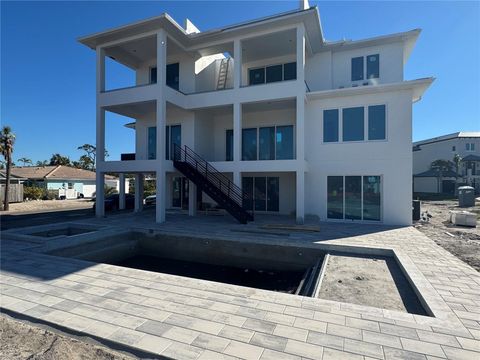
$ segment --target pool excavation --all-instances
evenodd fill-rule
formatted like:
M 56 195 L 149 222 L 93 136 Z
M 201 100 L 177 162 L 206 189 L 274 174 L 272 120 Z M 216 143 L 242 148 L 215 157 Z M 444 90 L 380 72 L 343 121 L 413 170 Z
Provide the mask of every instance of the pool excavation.
M 343 246 L 337 250 L 332 246 L 324 248 L 320 246 L 304 247 L 287 244 L 275 245 L 264 243 L 200 238 L 161 234 L 144 231 L 128 231 L 92 241 L 79 242 L 74 246 L 51 249 L 45 252 L 51 255 L 74 258 L 153 272 L 161 273 L 292 294 L 404 312 L 414 314 L 432 316 L 419 294 L 412 285 L 393 255 L 386 254 L 386 251 L 348 252 Z

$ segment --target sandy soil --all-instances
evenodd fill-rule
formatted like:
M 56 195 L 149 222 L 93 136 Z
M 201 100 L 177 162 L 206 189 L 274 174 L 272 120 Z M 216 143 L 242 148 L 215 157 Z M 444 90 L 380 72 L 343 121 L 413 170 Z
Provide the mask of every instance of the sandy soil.
M 466 210 L 474 212 L 480 215 L 480 201 L 476 201 L 476 206 L 471 208 L 459 208 L 457 201 L 446 200 L 444 201 L 422 201 L 421 208 L 422 214 L 427 212 L 431 216 L 428 221 L 421 220 L 415 224 L 415 227 L 444 248 L 480 272 L 480 222 L 477 215 L 477 228 L 456 226 L 449 222 L 449 210 Z
M 0 212 L 0 214 L 7 214 L 21 212 L 38 212 L 54 210 L 60 210 L 91 208 L 93 203 L 88 199 L 76 199 L 74 200 L 38 200 L 28 201 L 20 203 L 13 203 L 9 204 L 9 208 L 10 208 L 8 212 Z
M 350 256 L 344 256 L 330 255 L 318 297 L 324 299 L 350 303 L 419 314 L 425 314 L 425 312 L 394 259 L 386 257 Z
M 6 360 L 21 360 L 25 359 L 34 360 L 55 360 L 59 359 L 80 360 L 133 360 L 134 358 L 125 355 L 111 350 L 105 347 L 99 346 L 81 341 L 61 335 L 56 334 L 47 330 L 19 321 L 13 319 L 2 314 L 0 318 L 0 358 Z

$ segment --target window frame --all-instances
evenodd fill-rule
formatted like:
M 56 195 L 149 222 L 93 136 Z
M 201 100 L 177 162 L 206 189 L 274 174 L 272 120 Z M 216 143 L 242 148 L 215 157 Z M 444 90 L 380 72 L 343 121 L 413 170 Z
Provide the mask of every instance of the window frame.
M 380 54 L 379 53 L 375 54 L 365 55 L 365 80 L 374 79 L 379 79 L 380 77 Z M 368 66 L 369 62 L 369 58 L 371 58 L 372 57 L 377 57 L 378 72 L 376 75 L 378 76 L 369 76 Z
M 363 81 L 368 81 L 371 79 L 379 79 L 381 78 L 380 57 L 380 52 L 377 53 L 364 55 L 356 56 L 351 57 L 350 66 L 350 78 L 351 83 L 356 84 L 357 84 Z M 373 56 L 377 56 L 378 58 L 378 76 L 374 77 L 369 77 L 368 74 L 368 59 Z M 354 81 L 353 74 L 353 59 L 363 58 L 362 69 L 362 78 L 360 79 L 355 79 Z
M 352 82 L 362 81 L 365 80 L 365 56 L 354 56 L 356 57 L 351 57 L 350 66 L 351 71 L 351 75 L 350 77 Z M 358 60 L 356 59 L 361 59 L 362 61 L 361 67 L 362 71 L 361 78 L 355 79 L 354 78 L 354 60 Z
M 241 157 L 241 161 L 275 161 L 296 160 L 296 128 L 295 124 L 264 124 L 260 126 L 252 127 L 242 128 L 242 136 Z M 292 127 L 292 159 L 277 159 L 277 127 Z M 272 127 L 274 128 L 274 147 L 273 149 L 274 159 L 260 159 L 260 128 L 270 128 Z M 256 140 L 257 148 L 256 155 L 257 155 L 255 160 L 243 160 L 243 130 L 247 129 L 256 129 Z M 225 145 L 226 148 L 226 142 Z
M 255 66 L 248 68 L 247 75 L 248 73 L 248 78 L 247 80 L 248 86 L 263 85 L 280 82 L 287 81 L 297 80 L 296 72 L 297 68 L 297 64 L 296 60 L 294 61 L 267 64 L 260 66 Z M 280 66 L 282 67 L 281 74 L 281 80 L 267 82 L 267 68 L 271 67 L 275 67 L 276 66 Z M 264 76 L 264 80 L 262 83 L 252 84 L 251 85 L 250 76 L 250 72 L 253 70 L 260 70 L 258 69 L 263 69 Z M 290 79 L 285 79 L 285 65 L 289 65 L 291 64 L 295 64 L 295 69 L 294 78 Z

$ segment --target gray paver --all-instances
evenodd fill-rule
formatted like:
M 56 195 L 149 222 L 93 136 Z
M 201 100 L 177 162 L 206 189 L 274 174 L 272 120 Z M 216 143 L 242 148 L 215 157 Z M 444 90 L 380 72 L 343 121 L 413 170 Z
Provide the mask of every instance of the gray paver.
M 383 350 L 382 346 L 376 344 L 368 343 L 362 341 L 351 339 L 345 339 L 344 344 L 344 350 L 350 352 L 356 353 L 362 355 L 369 356 L 374 358 L 383 359 Z
M 206 349 L 218 352 L 223 352 L 228 345 L 230 340 L 221 337 L 208 334 L 199 334 L 191 344 L 200 348 Z
M 291 354 L 300 356 L 313 359 L 321 359 L 323 354 L 323 347 L 317 345 L 301 342 L 294 340 L 289 339 L 285 348 L 285 352 Z
M 344 341 L 343 337 L 310 331 L 309 332 L 307 342 L 323 346 L 340 350 L 343 350 Z
M 284 350 L 287 342 L 287 338 L 256 332 L 250 341 L 251 344 L 270 349 L 280 351 Z
M 264 349 L 260 347 L 249 344 L 242 343 L 237 341 L 231 341 L 227 347 L 224 352 L 225 354 L 238 357 L 242 359 L 251 360 L 256 360 L 260 358 Z

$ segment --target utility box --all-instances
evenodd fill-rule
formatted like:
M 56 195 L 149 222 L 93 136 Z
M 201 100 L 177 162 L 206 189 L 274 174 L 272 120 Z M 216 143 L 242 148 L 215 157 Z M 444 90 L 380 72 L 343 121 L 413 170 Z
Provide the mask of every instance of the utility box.
M 450 211 L 450 222 L 453 224 L 463 226 L 476 227 L 476 215 L 477 214 L 466 211 Z
M 463 186 L 458 188 L 458 192 L 459 206 L 462 207 L 471 207 L 475 206 L 475 190 L 473 187 L 467 186 Z
M 417 221 L 420 220 L 421 212 L 420 200 L 413 200 L 412 203 L 412 217 L 413 221 Z

